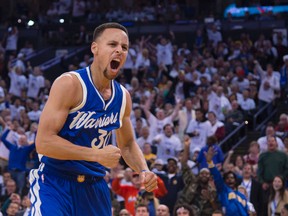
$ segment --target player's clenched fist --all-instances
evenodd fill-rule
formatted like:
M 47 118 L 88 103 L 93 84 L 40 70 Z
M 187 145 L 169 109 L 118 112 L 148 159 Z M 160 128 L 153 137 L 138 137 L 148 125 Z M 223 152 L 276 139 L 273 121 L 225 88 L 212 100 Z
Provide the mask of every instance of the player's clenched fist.
M 150 192 L 156 189 L 157 189 L 157 178 L 156 174 L 150 171 L 142 171 L 140 174 L 140 178 L 142 185 L 144 185 L 146 191 Z
M 121 155 L 120 149 L 112 145 L 108 145 L 98 150 L 97 151 L 96 161 L 106 167 L 111 168 L 117 166 Z

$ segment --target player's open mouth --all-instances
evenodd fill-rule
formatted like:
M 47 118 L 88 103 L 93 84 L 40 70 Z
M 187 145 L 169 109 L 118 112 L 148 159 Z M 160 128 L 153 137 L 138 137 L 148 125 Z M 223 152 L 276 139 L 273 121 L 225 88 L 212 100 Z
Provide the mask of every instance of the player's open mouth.
M 117 70 L 120 65 L 120 60 L 116 59 L 113 59 L 110 63 L 110 65 L 111 69 L 116 70 Z

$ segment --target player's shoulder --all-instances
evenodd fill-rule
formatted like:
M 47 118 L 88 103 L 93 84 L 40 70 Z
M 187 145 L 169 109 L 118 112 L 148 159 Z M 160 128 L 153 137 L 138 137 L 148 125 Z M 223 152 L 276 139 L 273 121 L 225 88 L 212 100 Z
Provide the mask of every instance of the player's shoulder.
M 81 84 L 78 77 L 77 78 L 77 73 L 71 72 L 66 72 L 61 75 L 53 82 L 52 89 L 57 89 L 60 91 L 66 91 L 73 92 L 73 90 L 77 91 L 80 87 L 81 89 Z

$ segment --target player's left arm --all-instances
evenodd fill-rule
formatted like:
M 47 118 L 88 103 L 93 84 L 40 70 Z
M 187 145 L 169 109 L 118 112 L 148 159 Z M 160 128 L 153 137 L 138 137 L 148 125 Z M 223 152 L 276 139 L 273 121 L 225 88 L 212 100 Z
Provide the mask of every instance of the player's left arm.
M 135 139 L 134 132 L 130 118 L 131 111 L 132 107 L 132 103 L 130 95 L 126 90 L 126 106 L 124 115 L 122 121 L 122 127 L 116 130 L 116 138 L 119 149 L 120 147 L 122 157 L 125 161 L 132 169 L 140 174 L 140 177 L 147 191 L 153 191 L 157 186 L 157 177 L 154 173 L 150 171 L 147 165 L 146 161 L 140 148 Z

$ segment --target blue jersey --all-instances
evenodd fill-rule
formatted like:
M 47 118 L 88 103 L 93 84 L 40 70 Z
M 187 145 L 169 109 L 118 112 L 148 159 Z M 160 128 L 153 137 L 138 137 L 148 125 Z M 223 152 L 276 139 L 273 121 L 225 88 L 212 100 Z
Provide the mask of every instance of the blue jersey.
M 225 211 L 226 211 L 225 215 L 228 216 L 249 216 L 248 211 L 247 199 L 246 198 L 243 194 L 237 191 L 232 190 L 230 187 L 225 184 L 223 179 L 220 173 L 216 167 L 212 167 L 214 168 L 210 168 L 210 171 L 213 176 L 214 182 L 217 190 L 218 198 L 222 205 L 222 207 L 225 207 Z
M 111 82 L 112 93 L 109 100 L 105 101 L 94 85 L 92 79 L 90 69 L 89 67 L 69 73 L 77 76 L 82 86 L 83 94 L 83 99 L 81 104 L 71 110 L 69 113 L 65 123 L 60 131 L 58 135 L 76 145 L 100 149 L 107 145 L 110 139 L 112 131 L 113 130 L 121 127 L 126 105 L 126 94 L 123 86 L 113 80 Z M 65 160 L 59 160 L 40 155 L 41 162 L 45 164 L 45 166 L 61 172 L 67 172 L 78 175 L 79 174 L 96 176 L 101 177 L 105 176 L 105 167 L 96 162 Z

